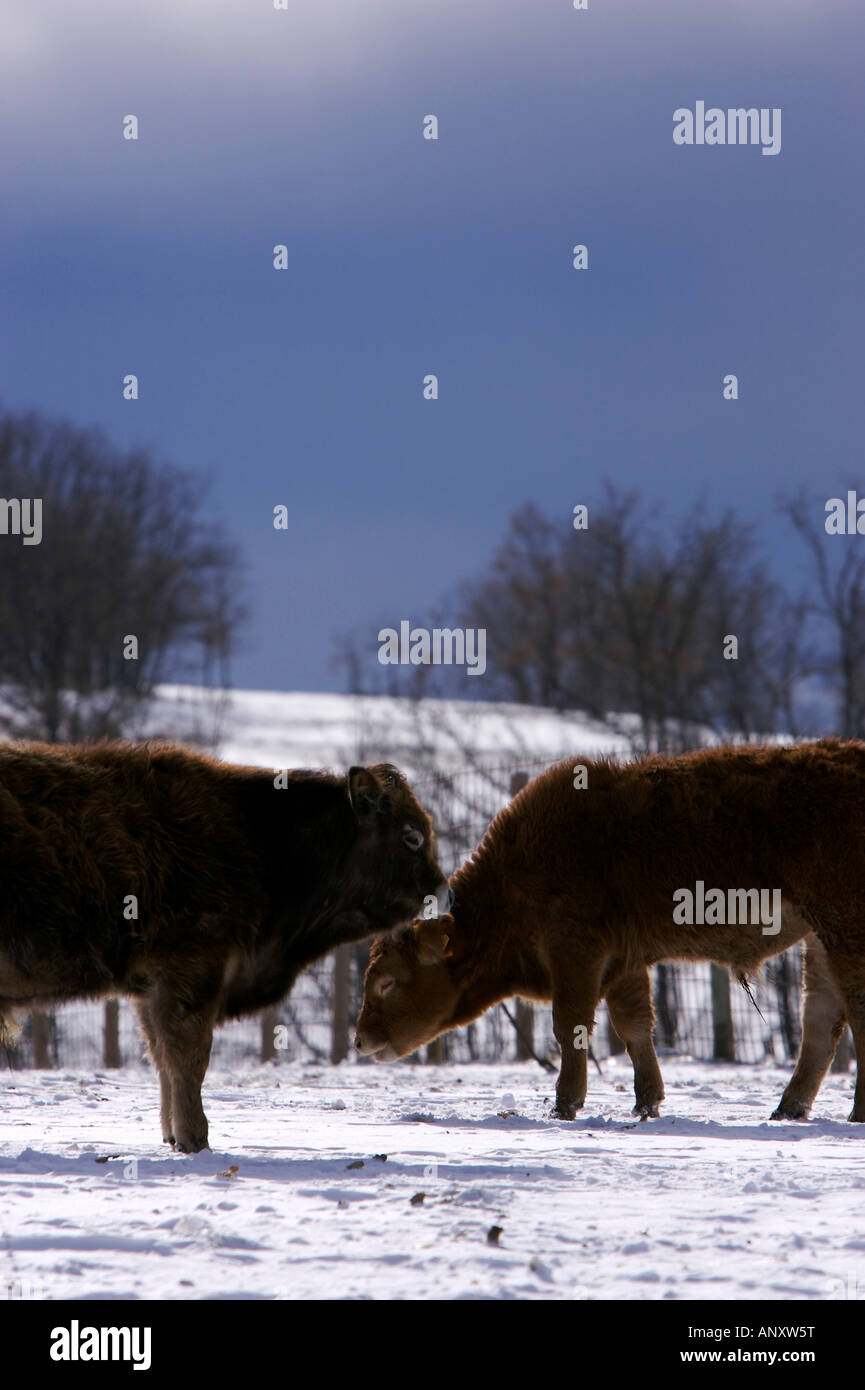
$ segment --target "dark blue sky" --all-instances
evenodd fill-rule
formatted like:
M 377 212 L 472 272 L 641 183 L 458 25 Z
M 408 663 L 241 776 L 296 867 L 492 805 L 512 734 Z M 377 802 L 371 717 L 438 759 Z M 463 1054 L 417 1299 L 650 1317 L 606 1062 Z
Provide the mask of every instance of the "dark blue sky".
M 209 507 L 245 549 L 253 620 L 234 666 L 235 683 L 262 688 L 340 689 L 342 678 L 328 667 L 333 633 L 352 630 L 375 651 L 378 626 L 425 615 L 431 603 L 487 562 L 513 510 L 529 498 L 569 526 L 574 502 L 592 500 L 604 478 L 682 511 L 701 495 L 750 519 L 779 574 L 798 583 L 801 552 L 771 503 L 778 490 L 812 485 L 818 506 L 858 476 L 862 430 L 862 11 L 858 3 L 752 0 L 721 3 L 596 0 L 582 13 L 567 0 L 368 0 L 292 0 L 288 13 L 246 0 L 84 0 L 75 7 L 53 0 L 3 18 L 3 315 L 0 399 L 9 410 L 34 408 L 102 429 L 119 445 L 144 444 L 209 481 Z M 774 158 L 753 147 L 679 148 L 672 141 L 674 109 L 706 105 L 782 108 L 782 152 Z M 125 404 L 120 379 L 138 373 L 142 399 Z M 724 373 L 739 374 L 740 401 L 721 400 Z M 589 272 L 571 269 L 571 246 L 589 245 Z M 120 138 L 125 114 L 141 119 L 137 144 Z M 440 400 L 422 400 L 422 377 L 439 375 Z M 272 246 L 289 246 L 290 270 L 272 270 Z M 421 139 L 425 114 L 439 116 L 439 142 Z M 275 504 L 289 505 L 289 532 L 272 530 Z

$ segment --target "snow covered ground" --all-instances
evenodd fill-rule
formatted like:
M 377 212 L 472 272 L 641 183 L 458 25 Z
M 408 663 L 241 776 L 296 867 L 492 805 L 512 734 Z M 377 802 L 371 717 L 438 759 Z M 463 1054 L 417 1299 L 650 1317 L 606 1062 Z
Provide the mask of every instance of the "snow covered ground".
M 159 1143 L 155 1077 L 140 1069 L 108 1073 L 6 1072 L 0 1082 L 0 1287 L 8 1297 L 62 1299 L 459 1299 L 820 1300 L 865 1295 L 865 1126 L 847 1125 L 853 1076 L 828 1077 L 811 1123 L 779 1125 L 768 1120 L 789 1072 L 773 1066 L 728 1066 L 667 1058 L 663 1062 L 668 1098 L 660 1121 L 633 1120 L 630 1066 L 620 1059 L 605 1062 L 603 1079 L 592 1069 L 587 1109 L 575 1124 L 548 1119 L 553 1080 L 535 1066 L 353 1066 L 334 1069 L 301 1063 L 209 1074 L 204 1090 L 214 1152 L 175 1156 Z

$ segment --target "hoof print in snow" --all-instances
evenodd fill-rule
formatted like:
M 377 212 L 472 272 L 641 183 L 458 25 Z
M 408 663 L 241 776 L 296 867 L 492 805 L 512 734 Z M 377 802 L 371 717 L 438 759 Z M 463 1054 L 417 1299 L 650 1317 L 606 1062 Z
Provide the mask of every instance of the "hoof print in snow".
M 347 1170 L 352 1170 L 359 1169 L 364 1167 L 364 1160 L 355 1160 L 347 1165 Z
M 503 1228 L 497 1225 L 493 1225 L 488 1230 L 486 1239 L 488 1244 L 498 1246 L 500 1236 L 503 1232 Z
M 420 1205 L 424 1202 L 426 1194 L 424 1192 L 420 1192 L 413 1195 L 410 1199 L 410 1205 Z

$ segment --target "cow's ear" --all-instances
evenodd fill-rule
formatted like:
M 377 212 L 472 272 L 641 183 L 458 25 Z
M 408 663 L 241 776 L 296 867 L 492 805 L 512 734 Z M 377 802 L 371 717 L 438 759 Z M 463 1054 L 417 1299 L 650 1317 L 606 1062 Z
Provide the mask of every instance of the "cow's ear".
M 382 790 L 370 770 L 360 766 L 350 768 L 348 775 L 348 791 L 350 803 L 359 820 L 368 819 L 375 815 L 380 808 L 383 797 Z
M 445 915 L 439 918 L 419 922 L 414 925 L 415 940 L 417 947 L 417 959 L 420 964 L 428 965 L 441 963 L 444 959 L 453 955 L 454 922 L 452 916 Z

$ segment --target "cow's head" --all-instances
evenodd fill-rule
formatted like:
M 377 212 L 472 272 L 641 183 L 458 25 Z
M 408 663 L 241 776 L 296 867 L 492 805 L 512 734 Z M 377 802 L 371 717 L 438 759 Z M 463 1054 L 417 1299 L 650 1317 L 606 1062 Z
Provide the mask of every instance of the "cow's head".
M 452 893 L 437 861 L 435 837 L 431 820 L 398 770 L 388 763 L 368 767 L 352 767 L 348 775 L 348 795 L 358 830 L 352 858 L 363 885 L 364 901 L 361 905 L 368 916 L 370 932 L 386 930 L 409 923 L 416 918 L 448 910 Z
M 453 917 L 445 917 L 419 922 L 407 929 L 378 939 L 372 944 L 364 985 L 364 996 L 355 1036 L 355 1046 L 363 1055 L 374 1055 L 377 1062 L 393 1061 L 413 1051 L 453 1025 L 454 1014 L 460 995 L 453 958 Z

